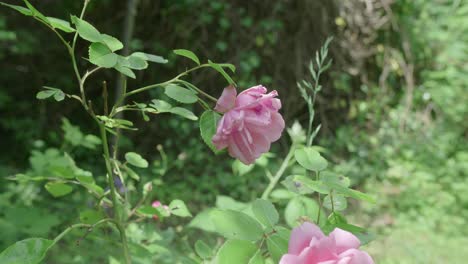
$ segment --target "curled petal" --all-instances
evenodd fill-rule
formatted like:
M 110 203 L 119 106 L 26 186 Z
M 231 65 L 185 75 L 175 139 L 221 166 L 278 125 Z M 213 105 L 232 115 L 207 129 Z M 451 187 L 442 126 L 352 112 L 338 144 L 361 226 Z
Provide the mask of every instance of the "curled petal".
M 338 254 L 339 254 L 348 249 L 354 248 L 355 249 L 359 248 L 360 244 L 360 242 L 358 238 L 351 233 L 347 231 L 343 230 L 339 228 L 335 228 L 329 235 L 329 236 L 333 241 L 334 239 L 336 249 Z
M 232 109 L 235 105 L 236 100 L 237 92 L 234 86 L 230 85 L 223 90 L 222 94 L 218 100 L 214 109 L 219 112 L 224 113 Z

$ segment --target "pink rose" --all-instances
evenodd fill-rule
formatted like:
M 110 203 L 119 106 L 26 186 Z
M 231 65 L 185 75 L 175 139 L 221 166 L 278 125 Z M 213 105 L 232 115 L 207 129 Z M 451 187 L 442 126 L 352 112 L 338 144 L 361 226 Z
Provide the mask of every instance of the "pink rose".
M 217 131 L 212 140 L 216 148 L 220 150 L 227 147 L 230 155 L 238 159 L 245 164 L 252 164 L 261 154 L 269 151 L 271 143 L 279 139 L 286 124 L 278 111 L 281 107 L 281 101 L 276 98 L 278 95 L 277 91 L 273 91 L 267 94 L 267 90 L 264 86 L 258 85 L 241 92 L 238 96 L 235 87 L 231 86 L 225 88 L 216 105 L 215 110 L 225 114 L 220 120 L 217 127 Z
M 358 238 L 351 233 L 338 228 L 336 228 L 326 237 L 317 225 L 306 222 L 292 231 L 289 243 L 288 254 L 283 255 L 279 264 L 374 264 L 373 260 L 366 252 L 359 250 L 360 242 Z

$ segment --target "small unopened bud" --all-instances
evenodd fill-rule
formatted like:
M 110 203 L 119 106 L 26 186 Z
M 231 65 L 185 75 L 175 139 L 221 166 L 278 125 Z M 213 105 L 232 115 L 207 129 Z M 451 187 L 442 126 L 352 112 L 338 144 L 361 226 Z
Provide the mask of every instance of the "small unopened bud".
M 143 189 L 143 195 L 145 196 L 152 191 L 153 188 L 152 183 L 153 182 L 148 182 L 144 184 Z

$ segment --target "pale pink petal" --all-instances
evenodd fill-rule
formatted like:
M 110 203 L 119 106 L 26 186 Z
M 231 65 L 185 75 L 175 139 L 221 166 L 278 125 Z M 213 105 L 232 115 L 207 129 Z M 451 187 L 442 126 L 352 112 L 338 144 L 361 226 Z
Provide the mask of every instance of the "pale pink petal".
M 308 247 L 313 237 L 320 239 L 324 237 L 324 235 L 318 226 L 314 224 L 308 222 L 304 222 L 301 226 L 294 228 L 291 233 L 288 249 L 289 254 L 299 255 L 306 247 Z
M 338 260 L 338 257 L 334 252 L 332 247 L 330 247 L 330 243 L 326 237 L 325 237 L 321 239 L 320 238 L 320 242 L 314 246 L 307 247 L 307 248 L 303 250 L 299 256 L 300 259 L 304 261 L 304 263 L 318 263 L 325 262 L 333 260 Z
M 161 202 L 156 200 L 156 202 L 155 200 L 152 204 L 152 207 L 156 207 L 154 208 L 161 206 Z
M 335 245 L 337 253 L 339 254 L 347 250 L 352 248 L 356 249 L 360 247 L 360 242 L 358 238 L 351 233 L 347 231 L 343 230 L 339 228 L 335 228 L 329 235 L 330 238 L 335 241 Z
M 254 163 L 255 159 L 253 155 L 253 153 L 249 145 L 247 144 L 242 136 L 239 132 L 238 132 L 231 134 L 228 151 L 231 156 L 238 159 L 243 163 L 247 165 Z
M 344 262 L 347 264 L 374 264 L 374 262 L 370 256 L 366 252 L 356 249 L 351 249 L 347 250 L 339 255 L 340 260 L 341 259 L 350 258 L 350 262 Z
M 253 148 L 254 154 L 255 159 L 259 158 L 263 153 L 265 153 L 269 151 L 271 145 L 269 140 L 265 137 L 265 135 L 254 133 L 250 133 L 252 137 L 253 144 Z M 248 131 L 247 127 L 245 130 Z
M 282 117 L 279 113 L 275 112 L 272 112 L 271 115 L 270 123 L 267 125 L 259 125 L 257 122 L 256 124 L 252 123 L 251 122 L 246 120 L 246 125 L 249 129 L 251 131 L 257 133 L 262 134 L 266 136 L 270 142 L 274 142 L 278 140 L 280 138 L 285 127 L 285 123 Z
M 222 95 L 219 98 L 214 109 L 219 112 L 224 113 L 232 109 L 235 105 L 236 100 L 237 92 L 234 86 L 231 85 L 223 89 Z
M 238 96 L 247 94 L 256 95 L 265 94 L 267 92 L 267 88 L 262 85 L 258 85 L 249 88 L 243 91 Z
M 270 124 L 271 122 L 271 116 L 272 112 L 270 111 L 258 110 L 253 109 L 249 110 L 245 110 L 245 121 L 251 124 L 259 126 L 266 126 Z
M 299 257 L 295 255 L 289 254 L 284 254 L 280 260 L 279 264 L 305 264 L 307 263 L 301 262 L 300 263 Z

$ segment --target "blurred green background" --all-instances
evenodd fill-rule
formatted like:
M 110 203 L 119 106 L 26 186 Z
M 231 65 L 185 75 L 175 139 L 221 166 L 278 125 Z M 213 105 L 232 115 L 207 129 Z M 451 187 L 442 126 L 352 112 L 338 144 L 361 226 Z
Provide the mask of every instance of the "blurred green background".
M 378 263 L 466 263 L 468 238 L 468 89 L 468 4 L 466 0 L 317 0 L 239 1 L 217 0 L 92 0 L 86 16 L 100 31 L 119 37 L 130 45 L 130 50 L 141 50 L 169 58 L 169 64 L 152 66 L 129 82 L 129 89 L 169 79 L 189 66 L 189 62 L 174 56 L 170 50 L 181 48 L 192 50 L 202 58 L 235 64 L 237 68 L 235 79 L 241 88 L 246 88 L 259 83 L 279 91 L 287 124 L 307 121 L 307 108 L 298 93 L 296 82 L 309 77 L 307 67 L 315 52 L 329 35 L 335 37 L 330 48 L 333 65 L 323 79 L 324 90 L 318 99 L 317 122 L 323 124 L 316 143 L 326 149 L 325 155 L 335 170 L 351 178 L 355 187 L 377 196 L 377 204 L 352 204 L 347 213 L 354 223 L 368 228 L 378 235 L 366 248 Z M 53 237 L 66 225 L 78 221 L 80 209 L 85 208 L 89 199 L 84 191 L 76 190 L 72 195 L 56 200 L 46 192 L 40 182 L 18 182 L 7 180 L 8 176 L 28 171 L 33 173 L 44 169 L 46 163 L 57 161 L 57 151 L 70 153 L 79 167 L 104 176 L 104 168 L 96 146 L 82 139 L 87 134 L 95 134 L 97 130 L 78 104 L 69 100 L 61 103 L 35 100 L 35 94 L 45 85 L 60 88 L 67 92 L 76 91 L 72 69 L 64 48 L 51 32 L 36 22 L 2 6 L 0 14 L 0 251 L 17 240 L 32 236 Z M 227 155 L 214 156 L 198 137 L 198 123 L 176 118 L 158 117 L 146 122 L 138 115 L 125 114 L 141 128 L 135 132 L 125 132 L 122 145 L 125 150 L 137 150 L 153 163 L 150 171 L 140 172 L 144 181 L 155 180 L 154 199 L 167 202 L 176 197 L 186 201 L 193 213 L 213 205 L 217 195 L 228 195 L 240 201 L 248 201 L 260 195 L 267 183 L 263 170 L 257 165 L 244 175 Z M 105 247 L 101 237 L 89 235 L 93 243 L 83 242 L 78 246 L 74 237 L 51 254 L 50 263 L 82 263 L 88 259 L 96 259 L 92 248 L 99 244 L 102 254 L 113 251 L 113 247 Z M 37 8 L 48 15 L 65 19 L 80 12 L 82 2 L 74 0 L 30 0 Z M 182 230 L 177 221 L 157 225 L 180 252 L 189 251 L 191 230 Z M 224 80 L 211 70 L 191 76 L 194 84 L 217 98 L 225 84 Z M 117 90 L 117 73 L 103 70 L 89 83 L 88 98 L 100 98 L 102 81 L 106 81 L 110 90 Z M 287 150 L 289 140 L 286 134 L 271 150 L 276 156 L 268 160 L 268 166 L 275 169 Z M 139 97 L 142 101 L 165 96 L 157 91 Z M 79 43 L 78 49 L 82 57 L 87 57 L 87 43 Z M 155 223 L 149 223 L 143 234 L 149 235 Z M 88 67 L 85 60 L 80 60 L 82 70 Z M 6 3 L 22 4 L 12 0 Z M 151 239 L 142 235 L 139 239 Z

